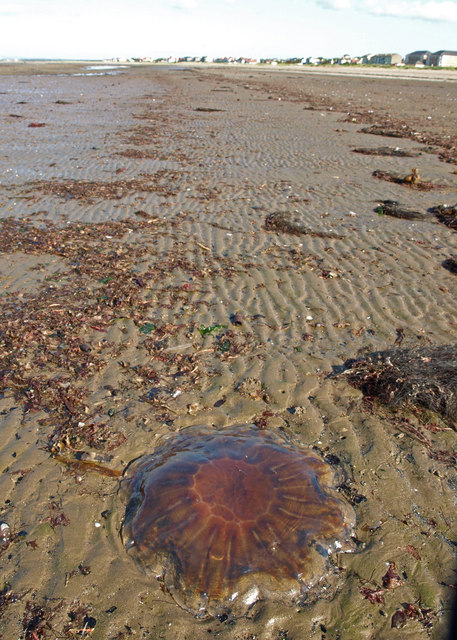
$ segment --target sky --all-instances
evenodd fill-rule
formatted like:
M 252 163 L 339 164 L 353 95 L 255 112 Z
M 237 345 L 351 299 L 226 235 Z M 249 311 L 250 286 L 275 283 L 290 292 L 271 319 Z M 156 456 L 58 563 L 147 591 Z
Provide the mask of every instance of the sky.
M 399 53 L 403 55 L 414 50 L 457 50 L 457 0 L 71 0 L 0 0 L 0 58 L 103 59 L 117 57 L 219 56 L 274 57 L 280 58 L 317 56 L 332 57 L 370 53 Z

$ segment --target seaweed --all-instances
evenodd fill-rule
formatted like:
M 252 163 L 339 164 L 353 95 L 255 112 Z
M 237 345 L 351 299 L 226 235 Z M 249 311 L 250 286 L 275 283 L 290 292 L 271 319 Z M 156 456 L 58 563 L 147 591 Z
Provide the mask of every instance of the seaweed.
M 452 273 L 453 273 L 457 274 L 457 256 L 451 256 L 443 261 L 442 264 L 443 267 Z
M 430 629 L 432 628 L 437 616 L 436 612 L 431 609 L 425 608 L 417 604 L 411 603 L 402 603 L 402 608 L 397 610 L 393 615 L 391 621 L 391 627 L 397 629 L 402 628 L 406 624 L 408 620 L 418 620 L 425 629 Z
M 5 609 L 8 605 L 13 604 L 17 602 L 23 598 L 25 594 L 24 593 L 20 594 L 14 593 L 8 583 L 4 583 L 0 591 L 0 619 L 3 614 Z
M 91 472 L 108 477 L 119 477 L 122 475 L 123 471 L 110 468 L 95 462 L 83 460 L 76 458 L 65 457 L 57 453 L 53 454 L 53 458 L 59 462 L 66 465 L 69 469 L 79 473 Z
M 380 215 L 386 215 L 394 217 L 412 220 L 413 219 L 424 219 L 427 217 L 424 213 L 417 211 L 403 208 L 397 201 L 393 200 L 383 200 L 374 211 Z
M 211 326 L 206 326 L 202 325 L 198 328 L 199 334 L 203 337 L 207 335 L 210 335 L 216 331 L 227 328 L 223 325 L 219 324 L 215 324 Z
M 413 410 L 429 410 L 439 414 L 446 423 L 457 430 L 457 343 L 448 345 L 392 349 L 374 353 L 360 359 L 346 361 L 343 374 L 350 384 L 359 389 L 367 396 L 378 400 L 385 405 L 397 407 L 403 406 Z
M 408 186 L 413 189 L 424 191 L 428 191 L 441 188 L 444 188 L 445 185 L 436 184 L 428 181 L 423 181 L 418 173 L 417 168 L 413 168 L 410 174 L 405 176 L 401 176 L 382 170 L 375 170 L 372 175 L 378 179 L 394 183 Z
M 143 159 L 157 159 L 157 152 L 153 151 L 143 150 L 129 148 L 124 150 L 116 152 L 116 155 L 121 157 Z
M 388 564 L 388 570 L 382 578 L 382 586 L 376 585 L 374 589 L 366 586 L 359 586 L 359 592 L 372 604 L 384 604 L 384 595 L 386 591 L 390 590 L 402 585 L 403 581 L 396 572 L 396 563 L 391 561 Z
M 264 226 L 265 230 L 270 231 L 285 233 L 298 236 L 301 235 L 306 235 L 323 238 L 332 238 L 341 239 L 344 237 L 339 234 L 327 232 L 316 231 L 295 223 L 290 220 L 290 214 L 282 212 L 278 212 L 267 215 L 265 219 Z
M 360 132 L 374 135 L 378 135 L 387 137 L 411 139 L 417 142 L 428 145 L 432 153 L 437 153 L 441 161 L 454 164 L 457 164 L 457 148 L 455 136 L 444 135 L 422 131 L 418 131 L 405 122 L 401 120 L 390 118 L 385 118 L 382 124 L 378 122 L 367 127 L 362 128 Z M 371 116 L 365 119 L 368 123 L 374 117 L 379 120 L 378 116 Z M 348 117 L 348 121 L 355 121 L 353 120 Z
M 457 230 L 457 204 L 452 206 L 444 204 L 445 205 L 440 205 L 430 208 L 429 212 L 434 214 L 438 221 L 444 224 L 453 230 Z
M 373 135 L 378 135 L 386 137 L 403 138 L 408 138 L 411 136 L 411 132 L 409 128 L 405 127 L 397 128 L 384 126 L 382 125 L 374 124 L 370 126 L 362 128 L 361 132 Z
M 49 222 L 36 226 L 25 220 L 0 219 L 3 253 L 21 253 L 39 255 L 57 255 L 66 263 L 57 280 L 44 281 L 37 292 L 0 296 L 0 393 L 9 390 L 23 408 L 24 420 L 30 412 L 40 412 L 39 427 L 52 427 L 46 436 L 48 450 L 73 470 L 102 472 L 101 468 L 73 459 L 87 447 L 111 451 L 125 442 L 125 436 L 111 419 L 113 412 L 90 406 L 88 382 L 126 349 L 124 341 L 109 342 L 105 334 L 115 325 L 130 320 L 137 327 L 142 349 L 149 353 L 152 366 L 135 369 L 118 360 L 126 384 L 142 389 L 142 397 L 148 397 L 144 387 L 150 387 L 151 380 L 161 384 L 180 378 L 180 389 L 191 388 L 206 370 L 203 358 L 204 352 L 215 353 L 220 358 L 236 355 L 243 346 L 227 336 L 223 339 L 231 344 L 218 343 L 212 348 L 190 353 L 181 353 L 189 348 L 189 338 L 196 328 L 194 323 L 162 323 L 156 320 L 156 310 L 183 302 L 190 308 L 196 309 L 207 301 L 192 299 L 198 282 L 215 275 L 230 279 L 234 273 L 246 267 L 200 249 L 196 242 L 193 256 L 189 256 L 188 246 L 175 243 L 168 252 L 154 250 L 159 223 L 171 228 L 179 224 L 179 218 L 168 222 L 138 211 L 136 217 L 127 221 L 87 225 L 76 223 L 59 226 Z M 192 282 L 163 286 L 164 277 L 175 274 L 191 276 Z M 170 348 L 169 338 L 184 330 L 189 332 L 182 344 Z M 141 236 L 142 242 L 124 243 L 135 232 Z M 154 296 L 149 293 L 153 286 Z
M 417 157 L 422 154 L 418 152 L 414 152 L 403 150 L 398 147 L 390 147 L 382 146 L 384 147 L 370 148 L 356 148 L 352 149 L 353 152 L 365 155 L 372 155 L 394 157 Z
M 457 164 L 457 151 L 456 147 L 454 147 L 450 149 L 444 149 L 440 150 L 438 156 L 440 160 L 449 164 Z
M 205 112 L 209 113 L 216 112 L 222 112 L 226 110 L 222 109 L 206 107 L 196 107 L 194 110 L 194 111 L 199 112 Z
M 132 193 L 143 192 L 153 192 L 163 196 L 173 196 L 175 192 L 171 185 L 180 174 L 174 171 L 162 170 L 152 174 L 142 174 L 140 178 L 136 178 L 107 182 L 83 180 L 70 180 L 61 181 L 43 180 L 29 183 L 27 192 L 39 191 L 46 195 L 52 195 L 68 199 L 75 199 L 85 202 L 93 202 L 97 200 L 120 199 Z
M 56 613 L 63 605 L 62 601 L 57 603 L 53 608 L 46 604 L 40 605 L 28 600 L 25 605 L 25 609 L 22 621 L 22 628 L 25 633 L 24 640 L 43 640 L 48 637 L 48 631 L 52 631 L 52 622 Z

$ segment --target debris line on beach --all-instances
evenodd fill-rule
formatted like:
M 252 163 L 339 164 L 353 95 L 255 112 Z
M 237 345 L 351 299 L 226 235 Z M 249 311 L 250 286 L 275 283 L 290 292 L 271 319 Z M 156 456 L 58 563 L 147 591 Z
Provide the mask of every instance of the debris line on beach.
M 356 148 L 352 149 L 353 152 L 365 155 L 371 155 L 399 157 L 417 157 L 422 154 L 419 152 L 412 152 L 400 149 L 399 147 L 395 147 L 382 146 L 384 147 L 370 148 Z

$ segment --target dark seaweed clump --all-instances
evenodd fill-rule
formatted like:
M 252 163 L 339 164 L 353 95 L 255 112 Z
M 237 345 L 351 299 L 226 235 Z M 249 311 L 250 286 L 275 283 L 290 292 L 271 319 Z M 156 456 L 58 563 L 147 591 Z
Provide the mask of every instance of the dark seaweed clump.
M 379 215 L 386 215 L 399 218 L 410 219 L 408 220 L 417 219 L 424 219 L 426 216 L 421 212 L 405 208 L 401 206 L 397 201 L 393 200 L 386 200 L 381 202 L 375 210 Z
M 427 149 L 431 152 L 437 152 L 440 159 L 444 162 L 455 164 L 457 163 L 456 142 L 455 136 L 450 137 L 423 131 L 419 132 L 404 121 L 390 117 L 386 117 L 382 123 L 377 122 L 367 127 L 362 128 L 361 132 L 373 135 L 377 135 L 396 138 L 408 138 L 413 140 L 418 143 L 425 144 L 436 147 L 436 149 Z M 353 114 L 348 114 L 346 121 L 352 122 L 357 121 L 370 123 L 374 117 L 379 121 L 379 116 L 372 114 L 356 114 L 356 120 Z
M 457 274 L 457 256 L 452 256 L 443 261 L 442 266 L 446 269 L 452 273 L 453 273 Z
M 342 239 L 341 235 L 330 232 L 319 231 L 310 229 L 301 225 L 295 223 L 290 219 L 290 215 L 288 213 L 280 212 L 268 214 L 265 219 L 264 226 L 264 230 L 285 233 L 292 235 L 309 235 L 314 237 L 329 238 L 335 238 Z
M 457 343 L 455 344 L 430 347 L 394 349 L 373 353 L 361 359 L 348 361 L 344 373 L 350 384 L 363 391 L 365 395 L 376 399 L 389 406 L 404 406 L 414 409 L 424 409 L 436 412 L 451 426 L 457 429 Z
M 395 157 L 417 157 L 421 155 L 419 152 L 412 152 L 401 149 L 397 147 L 396 148 L 384 146 L 385 147 L 369 148 L 356 148 L 352 149 L 353 152 L 358 153 L 365 155 L 373 155 Z
M 429 211 L 434 214 L 439 221 L 447 226 L 452 229 L 457 230 L 457 204 L 453 206 L 449 205 L 439 205 L 435 207 L 432 207 Z

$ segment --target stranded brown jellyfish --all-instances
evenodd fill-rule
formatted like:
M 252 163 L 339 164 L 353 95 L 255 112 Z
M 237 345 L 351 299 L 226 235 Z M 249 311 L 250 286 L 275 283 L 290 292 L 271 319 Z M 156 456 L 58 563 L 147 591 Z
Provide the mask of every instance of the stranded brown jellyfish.
M 121 488 L 127 502 L 123 533 L 124 546 L 146 572 L 157 576 L 178 603 L 196 615 L 216 614 L 222 611 L 242 612 L 259 599 L 270 598 L 298 602 L 325 574 L 329 555 L 335 550 L 344 550 L 354 521 L 354 511 L 338 495 L 332 486 L 335 471 L 311 451 L 294 447 L 275 434 L 248 424 L 218 430 L 202 427 L 190 427 L 173 436 L 153 453 L 140 458 L 128 466 Z

